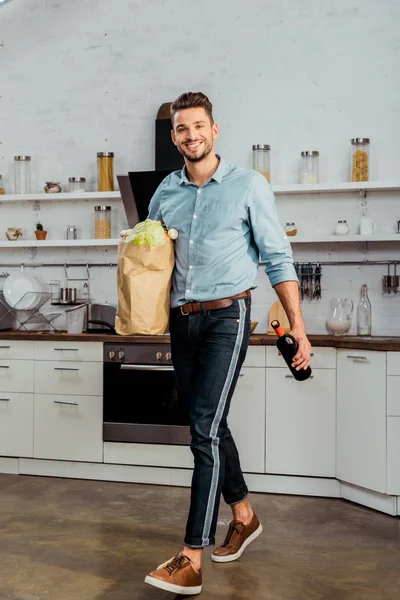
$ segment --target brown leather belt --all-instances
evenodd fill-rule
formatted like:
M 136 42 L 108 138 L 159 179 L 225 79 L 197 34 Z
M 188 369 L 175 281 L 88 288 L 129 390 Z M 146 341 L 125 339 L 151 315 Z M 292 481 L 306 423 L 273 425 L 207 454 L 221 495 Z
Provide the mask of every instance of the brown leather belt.
M 190 314 L 204 311 L 215 310 L 228 307 L 232 305 L 234 299 L 238 299 L 252 296 L 251 295 L 251 290 L 246 291 L 230 297 L 211 301 L 203 302 L 193 302 L 187 303 L 177 308 L 176 310 L 179 310 L 182 315 L 186 316 Z

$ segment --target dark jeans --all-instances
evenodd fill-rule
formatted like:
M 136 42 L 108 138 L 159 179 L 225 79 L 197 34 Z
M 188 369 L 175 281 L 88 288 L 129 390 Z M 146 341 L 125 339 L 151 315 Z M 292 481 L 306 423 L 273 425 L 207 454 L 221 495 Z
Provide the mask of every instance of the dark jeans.
M 196 548 L 214 545 L 221 491 L 226 502 L 231 505 L 242 501 L 249 493 L 242 474 L 238 453 L 227 423 L 227 418 L 231 400 L 248 345 L 250 330 L 250 298 L 235 299 L 231 307 L 183 316 L 176 309 L 172 311 L 170 325 L 172 358 L 180 391 L 189 408 L 192 452 L 194 456 L 194 471 L 192 481 L 190 510 L 186 528 L 185 545 Z

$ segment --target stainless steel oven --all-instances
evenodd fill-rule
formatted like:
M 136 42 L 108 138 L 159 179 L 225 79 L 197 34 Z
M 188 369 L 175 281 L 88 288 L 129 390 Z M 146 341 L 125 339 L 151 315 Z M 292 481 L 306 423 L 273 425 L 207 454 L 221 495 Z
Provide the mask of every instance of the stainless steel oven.
M 185 445 L 190 443 L 188 411 L 179 393 L 172 364 L 169 344 L 151 344 L 119 343 L 104 343 L 104 372 L 103 441 L 151 443 Z

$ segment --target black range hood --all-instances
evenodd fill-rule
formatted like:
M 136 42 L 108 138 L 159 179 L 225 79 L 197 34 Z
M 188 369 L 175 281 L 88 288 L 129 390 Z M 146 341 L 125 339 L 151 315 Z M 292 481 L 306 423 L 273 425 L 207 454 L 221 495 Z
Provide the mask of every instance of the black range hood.
M 171 103 L 163 103 L 160 108 L 157 115 L 155 130 L 155 171 L 133 171 L 126 175 L 118 175 L 117 177 L 128 222 L 130 228 L 134 227 L 138 222 L 143 221 L 147 217 L 149 204 L 154 193 L 159 185 L 167 175 L 176 170 L 182 169 L 184 162 L 183 156 L 179 152 L 173 143 L 171 137 L 171 124 L 169 110 Z

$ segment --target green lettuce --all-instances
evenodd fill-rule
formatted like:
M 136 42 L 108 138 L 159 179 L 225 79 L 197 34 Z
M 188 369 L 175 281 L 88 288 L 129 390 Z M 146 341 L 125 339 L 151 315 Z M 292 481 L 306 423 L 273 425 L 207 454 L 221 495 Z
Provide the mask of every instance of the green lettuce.
M 126 242 L 130 242 L 138 246 L 143 246 L 147 245 L 151 249 L 164 245 L 166 240 L 164 229 L 160 221 L 150 220 L 152 219 L 146 219 L 146 220 L 137 224 L 133 229 L 126 239 Z

